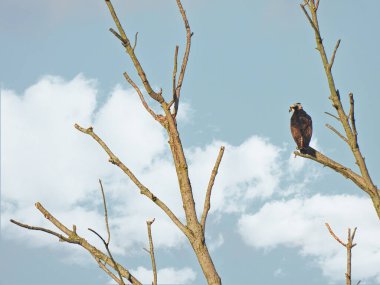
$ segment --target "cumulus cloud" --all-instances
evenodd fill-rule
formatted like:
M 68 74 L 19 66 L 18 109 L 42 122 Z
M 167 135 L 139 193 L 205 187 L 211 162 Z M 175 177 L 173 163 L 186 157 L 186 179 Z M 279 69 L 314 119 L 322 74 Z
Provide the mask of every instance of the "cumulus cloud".
M 214 185 L 212 207 L 211 211 L 236 212 L 244 211 L 247 205 L 255 198 L 267 198 L 271 196 L 279 185 L 279 181 L 282 174 L 280 159 L 280 148 L 270 143 L 267 139 L 256 136 L 252 136 L 238 146 L 234 146 L 222 141 L 216 141 L 209 145 L 203 148 L 199 147 L 191 149 L 188 153 L 190 164 L 189 170 L 192 178 L 196 197 L 198 201 L 203 201 L 206 187 L 207 188 L 209 177 L 219 151 L 219 147 L 224 145 L 226 150 Z M 198 203 L 198 212 L 201 211 L 202 204 Z
M 132 89 L 125 90 L 118 86 L 113 89 L 107 101 L 100 105 L 97 101 L 97 83 L 80 75 L 69 81 L 47 75 L 20 95 L 10 90 L 2 90 L 1 122 L 2 190 L 1 210 L 2 228 L 5 238 L 9 236 L 23 240 L 27 237 L 30 242 L 36 245 L 46 245 L 45 237 L 21 230 L 8 222 L 11 217 L 30 224 L 52 227 L 33 207 L 37 199 L 66 225 L 76 224 L 78 232 L 94 243 L 99 242 L 85 230 L 89 227 L 105 234 L 102 203 L 98 180 L 102 178 L 107 197 L 112 235 L 111 249 L 116 253 L 122 254 L 145 245 L 147 241 L 145 221 L 155 216 L 156 220 L 153 229 L 155 247 L 180 247 L 185 241 L 183 235 L 163 213 L 160 209 L 138 191 L 121 170 L 109 163 L 107 155 L 92 138 L 77 131 L 73 126 L 75 122 L 84 127 L 93 126 L 95 131 L 148 188 L 169 206 L 180 219 L 184 219 L 177 179 L 164 129 L 143 109 L 138 97 Z M 215 141 L 205 146 L 186 149 L 191 179 L 198 213 L 202 213 L 204 197 L 211 172 L 221 144 L 227 148 L 215 182 L 211 206 L 211 214 L 243 213 L 254 199 L 265 200 L 280 191 L 280 180 L 288 174 L 287 159 L 282 157 L 283 149 L 272 144 L 268 139 L 253 135 L 237 146 L 221 141 Z M 208 237 L 213 249 L 223 245 L 223 235 L 213 236 Z M 186 104 L 182 106 L 183 115 L 180 119 L 185 121 L 191 114 L 191 108 Z
M 109 201 L 114 201 L 117 218 L 111 218 L 111 226 L 114 230 L 113 248 L 120 253 L 136 242 L 145 243 L 146 236 L 145 221 L 149 216 L 161 217 L 156 224 L 164 229 L 156 238 L 157 246 L 176 246 L 182 242 L 179 231 L 172 226 L 168 219 L 144 200 L 135 188 L 117 168 L 107 162 L 107 156 L 91 138 L 78 132 L 72 125 L 77 122 L 84 127 L 93 125 L 96 131 L 122 160 L 126 161 L 133 170 L 140 174 L 157 158 L 165 152 L 165 134 L 143 109 L 137 96 L 130 90 L 122 90 L 119 86 L 114 89 L 108 101 L 96 112 L 97 102 L 96 82 L 79 75 L 70 81 L 66 81 L 59 77 L 47 76 L 26 90 L 21 96 L 10 90 L 2 90 L 1 150 L 2 162 L 2 228 L 5 232 L 21 239 L 32 237 L 34 244 L 40 245 L 40 235 L 18 229 L 6 220 L 12 217 L 34 225 L 51 226 L 34 208 L 34 203 L 38 200 L 59 219 L 67 225 L 76 224 L 80 234 L 85 234 L 87 227 L 104 230 L 104 224 L 98 178 L 104 179 L 104 184 Z M 130 238 L 127 242 L 120 236 L 127 233 Z M 127 222 L 134 227 L 126 227 Z M 140 210 L 146 207 L 146 211 Z
M 272 249 L 278 246 L 294 247 L 301 255 L 313 257 L 322 270 L 324 275 L 329 277 L 333 281 L 344 279 L 346 256 L 346 250 L 332 238 L 325 227 L 324 223 L 328 222 L 336 234 L 344 240 L 347 235 L 347 228 L 359 227 L 355 239 L 358 245 L 353 250 L 353 268 L 356 279 L 364 280 L 370 278 L 375 278 L 380 282 L 380 247 L 379 243 L 380 229 L 370 199 L 353 196 L 341 195 L 328 196 L 316 195 L 312 197 L 303 199 L 299 198 L 280 201 L 267 202 L 257 213 L 244 215 L 239 219 L 238 228 L 240 234 L 247 245 L 257 248 Z
M 207 242 L 209 250 L 212 251 L 213 251 L 218 248 L 224 244 L 224 238 L 222 234 L 220 232 L 217 237 L 211 238 L 209 239 L 211 240 Z M 208 237 L 205 238 L 208 239 Z
M 191 284 L 196 278 L 196 273 L 193 269 L 186 267 L 181 269 L 177 269 L 170 267 L 166 268 L 162 268 L 157 271 L 157 280 L 159 284 Z M 144 284 L 152 284 L 153 275 L 152 270 L 147 269 L 143 267 L 139 267 L 135 270 L 131 270 L 131 273 L 139 280 Z

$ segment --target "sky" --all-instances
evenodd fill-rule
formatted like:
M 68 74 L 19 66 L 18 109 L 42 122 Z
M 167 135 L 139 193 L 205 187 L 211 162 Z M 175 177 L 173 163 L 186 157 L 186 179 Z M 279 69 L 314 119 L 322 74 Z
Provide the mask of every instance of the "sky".
M 125 70 L 139 83 L 130 60 L 118 41 L 107 29 L 115 27 L 104 1 L 18 1 L 2 0 L 0 4 L 1 164 L 1 210 L 0 283 L 10 285 L 46 285 L 113 284 L 110 279 L 83 249 L 63 243 L 45 233 L 28 231 L 9 223 L 10 218 L 32 225 L 53 228 L 34 206 L 37 201 L 69 227 L 76 224 L 78 233 L 101 249 L 103 245 L 87 228 L 106 234 L 101 195 L 98 179 L 102 179 L 108 203 L 111 237 L 110 247 L 116 259 L 147 285 L 152 281 L 150 257 L 142 248 L 149 247 L 145 220 L 155 218 L 152 231 L 160 284 L 205 284 L 201 269 L 186 239 L 164 214 L 144 196 L 108 159 L 103 150 L 89 137 L 77 131 L 72 125 L 91 126 L 119 157 L 152 192 L 167 204 L 180 219 L 184 219 L 175 173 L 164 130 L 146 113 L 137 96 L 122 76 Z M 352 183 L 331 170 L 293 155 L 295 148 L 289 129 L 289 105 L 299 101 L 314 120 L 312 146 L 338 161 L 357 171 L 352 155 L 342 141 L 323 125 L 328 123 L 339 128 L 335 121 L 323 112 L 334 112 L 328 99 L 328 87 L 319 55 L 315 49 L 314 35 L 297 1 L 276 0 L 236 1 L 183 1 L 194 36 L 182 92 L 178 123 L 187 159 L 197 210 L 200 215 L 209 177 L 220 147 L 225 145 L 225 152 L 214 187 L 206 233 L 206 241 L 223 284 L 343 284 L 345 276 L 345 249 L 330 236 L 324 224 L 328 222 L 338 236 L 345 240 L 348 227 L 358 227 L 355 238 L 357 245 L 353 250 L 352 282 L 368 285 L 380 284 L 380 224 L 370 200 Z M 380 136 L 376 113 L 380 98 L 376 84 L 380 79 L 380 37 L 378 33 L 380 3 L 374 0 L 365 1 L 320 1 L 319 20 L 326 51 L 330 56 L 338 38 L 342 41 L 336 56 L 333 73 L 345 107 L 349 91 L 354 93 L 360 146 L 375 184 L 380 180 L 378 143 Z M 184 51 L 185 30 L 175 1 L 131 0 L 114 1 L 114 5 L 130 39 L 138 32 L 136 53 L 152 85 L 157 90 L 162 86 L 165 98 L 170 98 L 174 48 L 178 45 L 181 59 Z M 150 102 L 156 111 L 159 107 Z

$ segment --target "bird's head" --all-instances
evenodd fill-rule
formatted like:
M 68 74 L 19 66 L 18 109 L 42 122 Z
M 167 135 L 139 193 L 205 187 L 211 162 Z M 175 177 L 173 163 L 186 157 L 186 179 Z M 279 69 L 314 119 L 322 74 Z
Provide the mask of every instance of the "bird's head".
M 303 109 L 302 105 L 300 104 L 302 103 L 294 103 L 294 104 L 290 106 L 289 112 Z

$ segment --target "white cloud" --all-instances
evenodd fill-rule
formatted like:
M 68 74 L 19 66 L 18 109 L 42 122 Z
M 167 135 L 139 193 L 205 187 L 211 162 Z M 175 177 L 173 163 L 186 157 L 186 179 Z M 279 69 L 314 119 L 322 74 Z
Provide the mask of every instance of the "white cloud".
M 355 280 L 370 278 L 376 278 L 380 282 L 380 246 L 379 242 L 380 230 L 379 224 L 369 199 L 344 195 L 326 196 L 316 195 L 310 198 L 302 199 L 292 199 L 285 201 L 275 201 L 267 203 L 255 214 L 243 215 L 239 221 L 238 230 L 246 244 L 256 248 L 270 249 L 279 246 L 295 247 L 301 255 L 314 257 L 324 274 L 334 281 L 343 279 L 346 265 L 345 249 L 332 238 L 323 223 L 328 222 L 338 236 L 345 240 L 347 235 L 347 227 L 358 227 L 355 239 L 358 245 L 353 250 L 353 272 Z
M 224 238 L 222 234 L 220 232 L 217 237 L 214 237 L 209 239 L 208 237 L 206 237 L 209 250 L 212 251 L 213 251 L 218 248 L 224 244 Z
M 225 142 L 216 141 L 204 148 L 197 147 L 192 149 L 188 152 L 188 156 L 190 163 L 189 171 L 192 179 L 192 183 L 197 201 L 202 201 L 202 203 L 198 203 L 198 213 L 201 209 L 211 172 L 218 154 L 220 146 L 225 145 L 225 153 L 218 172 L 213 190 L 212 205 L 211 211 L 234 212 L 241 212 L 251 203 L 253 198 L 267 198 L 271 196 L 279 185 L 279 181 L 282 174 L 280 159 L 280 149 L 265 139 L 257 136 L 252 136 L 238 146 L 233 146 Z
M 164 129 L 144 110 L 134 90 L 124 90 L 117 85 L 103 105 L 97 106 L 97 92 L 96 83 L 80 75 L 69 81 L 48 75 L 19 95 L 7 89 L 2 92 L 1 150 L 2 164 L 2 228 L 5 237 L 9 236 L 23 240 L 28 237 L 30 243 L 43 246 L 47 239 L 42 235 L 22 230 L 7 222 L 10 217 L 32 225 L 51 226 L 34 207 L 36 199 L 68 226 L 76 224 L 79 232 L 94 243 L 100 242 L 86 228 L 91 227 L 104 235 L 105 231 L 101 196 L 97 179 L 102 178 L 108 202 L 111 231 L 111 249 L 118 254 L 130 253 L 132 248 L 141 248 L 147 244 L 146 220 L 155 217 L 156 221 L 152 228 L 155 246 L 172 248 L 183 245 L 185 239 L 183 235 L 162 212 L 158 207 L 141 194 L 120 169 L 109 163 L 107 155 L 92 138 L 79 132 L 72 126 L 77 122 L 83 127 L 93 126 L 95 131 L 115 153 L 151 191 L 167 204 L 180 219 L 184 219 L 177 179 Z M 206 146 L 187 149 L 188 163 L 198 214 L 202 213 L 204 197 L 211 171 L 221 145 L 227 147 L 215 183 L 211 204 L 211 213 L 223 214 L 244 212 L 254 199 L 267 199 L 280 190 L 280 181 L 288 171 L 287 160 L 281 157 L 282 149 L 272 144 L 267 139 L 253 136 L 236 146 L 218 140 Z M 223 235 L 208 237 L 213 248 L 223 245 Z M 185 121 L 190 112 L 185 103 L 181 110 Z
M 84 127 L 93 125 L 95 130 L 121 159 L 143 179 L 149 175 L 151 165 L 159 166 L 153 162 L 165 153 L 165 135 L 158 123 L 151 119 L 143 109 L 137 96 L 130 90 L 126 91 L 118 87 L 114 89 L 108 101 L 95 114 L 96 100 L 96 83 L 80 75 L 68 82 L 58 77 L 48 76 L 26 90 L 22 97 L 7 89 L 2 92 L 1 148 L 2 166 L 2 221 L 1 225 L 5 235 L 23 240 L 27 238 L 32 245 L 42 246 L 47 244 L 56 246 L 56 239 L 48 239 L 43 234 L 22 230 L 9 223 L 8 219 L 13 218 L 29 224 L 55 228 L 34 208 L 34 203 L 38 200 L 67 226 L 77 224 L 78 232 L 95 244 L 99 243 L 98 239 L 87 231 L 88 226 L 104 234 L 105 230 L 101 197 L 97 179 L 102 178 L 109 204 L 112 238 L 111 247 L 115 253 L 124 253 L 126 249 L 137 244 L 145 245 L 147 238 L 145 221 L 150 217 L 158 217 L 153 229 L 156 247 L 172 247 L 181 244 L 184 240 L 182 235 L 159 209 L 139 193 L 119 169 L 107 162 L 108 158 L 102 149 L 88 136 L 77 131 L 72 125 L 77 122 Z M 164 185 L 156 175 L 147 182 Z M 165 198 L 169 195 L 164 187 L 158 187 Z M 165 160 L 166 169 L 170 174 L 170 164 Z M 175 190 L 175 180 L 173 180 L 171 191 Z M 162 171 L 160 179 L 167 176 Z M 118 213 L 116 219 L 112 212 Z M 169 200 L 172 205 L 176 202 Z
M 191 284 L 196 278 L 196 273 L 193 269 L 186 267 L 181 269 L 177 269 L 171 267 L 165 268 L 157 270 L 157 280 L 159 284 Z M 133 275 L 144 284 L 151 284 L 153 279 L 153 275 L 152 270 L 147 269 L 143 267 L 139 267 L 135 270 L 131 270 L 132 275 Z

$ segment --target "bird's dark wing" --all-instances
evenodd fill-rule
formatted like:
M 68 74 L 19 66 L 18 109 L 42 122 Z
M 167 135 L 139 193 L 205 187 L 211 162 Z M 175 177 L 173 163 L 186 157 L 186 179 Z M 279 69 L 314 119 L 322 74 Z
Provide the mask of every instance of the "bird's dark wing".
M 308 147 L 312 136 L 312 120 L 311 118 L 305 111 L 301 110 L 300 109 L 299 114 L 300 130 L 302 134 L 303 140 L 303 147 Z
M 290 127 L 292 136 L 297 145 L 298 149 L 304 148 L 303 147 L 303 137 L 300 126 L 300 122 L 296 113 L 293 113 L 292 117 L 291 118 L 291 122 Z

